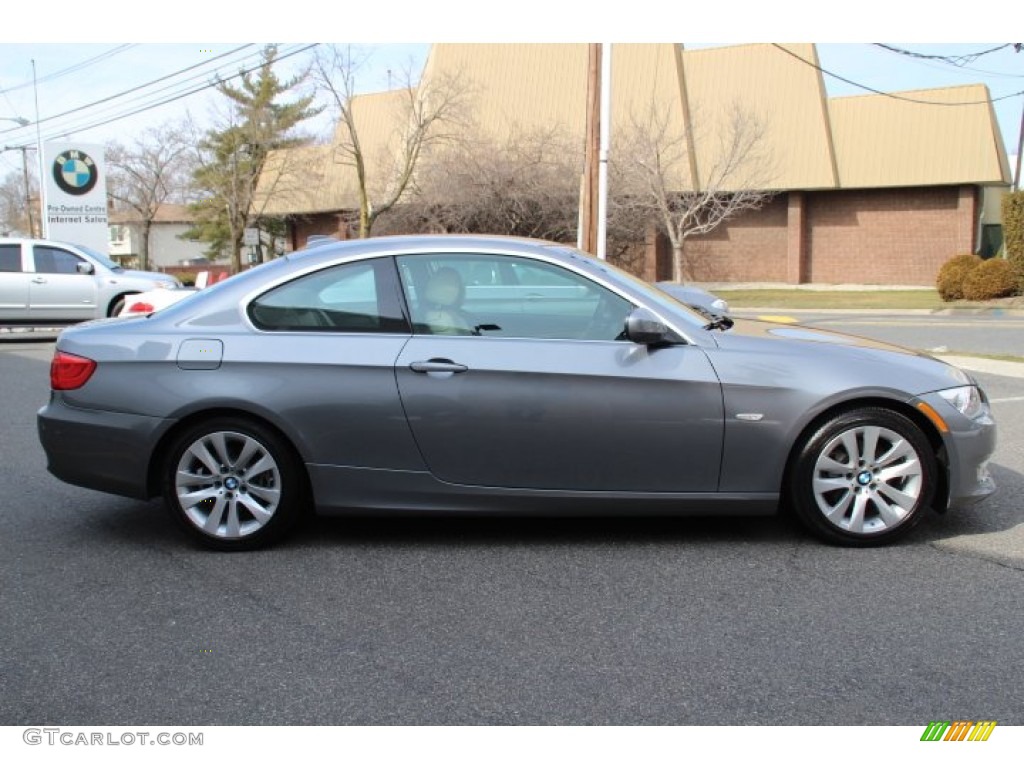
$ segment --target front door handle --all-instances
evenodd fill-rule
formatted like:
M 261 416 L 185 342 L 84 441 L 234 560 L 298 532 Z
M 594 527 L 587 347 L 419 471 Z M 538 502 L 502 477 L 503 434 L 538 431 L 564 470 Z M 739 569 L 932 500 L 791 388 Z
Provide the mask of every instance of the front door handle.
M 35 284 L 44 284 L 48 281 L 44 278 L 40 277 L 35 277 L 37 278 L 33 278 L 31 282 Z
M 460 373 L 468 370 L 467 366 L 452 361 L 448 359 L 440 359 L 436 358 L 425 361 L 418 361 L 410 364 L 410 369 L 416 372 L 425 373 Z

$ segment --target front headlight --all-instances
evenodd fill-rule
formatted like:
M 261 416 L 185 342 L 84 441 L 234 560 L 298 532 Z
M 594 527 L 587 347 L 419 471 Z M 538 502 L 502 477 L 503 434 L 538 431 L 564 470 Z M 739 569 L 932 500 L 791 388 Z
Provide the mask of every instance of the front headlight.
M 938 393 L 943 399 L 967 418 L 974 420 L 986 413 L 987 407 L 984 399 L 978 387 L 970 385 L 939 391 Z

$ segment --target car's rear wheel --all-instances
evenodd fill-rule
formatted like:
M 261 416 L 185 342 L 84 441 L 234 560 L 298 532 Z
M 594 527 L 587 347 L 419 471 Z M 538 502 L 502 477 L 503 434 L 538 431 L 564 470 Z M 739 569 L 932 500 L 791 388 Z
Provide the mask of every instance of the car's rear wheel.
M 798 453 L 790 479 L 790 497 L 796 514 L 808 530 L 825 541 L 854 546 L 886 545 L 903 536 L 918 523 L 930 507 L 935 491 L 938 468 L 934 452 L 920 428 L 904 415 L 882 408 L 858 408 L 835 416 L 816 429 Z
M 191 536 L 206 546 L 223 550 L 251 549 L 271 544 L 282 538 L 297 520 L 303 504 L 301 472 L 290 446 L 273 431 L 254 421 L 237 418 L 218 418 L 188 429 L 177 438 L 167 454 L 164 469 L 164 496 L 173 516 Z

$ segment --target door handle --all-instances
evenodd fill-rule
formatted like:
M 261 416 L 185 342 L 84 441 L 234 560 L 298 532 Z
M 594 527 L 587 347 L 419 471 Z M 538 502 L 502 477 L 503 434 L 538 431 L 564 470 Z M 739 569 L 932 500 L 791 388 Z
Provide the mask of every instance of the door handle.
M 425 373 L 460 373 L 468 370 L 467 366 L 459 364 L 447 359 L 431 359 L 426 361 L 418 361 L 410 364 L 410 369 L 416 372 Z
M 35 277 L 37 278 L 33 278 L 31 282 L 35 284 L 44 284 L 48 281 L 44 278 L 40 277 Z

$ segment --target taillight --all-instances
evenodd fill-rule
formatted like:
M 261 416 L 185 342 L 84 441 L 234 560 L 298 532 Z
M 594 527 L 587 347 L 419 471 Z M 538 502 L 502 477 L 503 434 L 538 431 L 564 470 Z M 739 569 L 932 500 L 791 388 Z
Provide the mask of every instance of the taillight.
M 140 301 L 132 304 L 128 307 L 127 312 L 128 313 L 149 314 L 155 311 L 154 306 L 149 303 Z
M 51 389 L 56 390 L 72 390 L 83 386 L 89 379 L 97 367 L 97 363 L 90 359 L 57 350 L 51 363 L 50 375 Z

